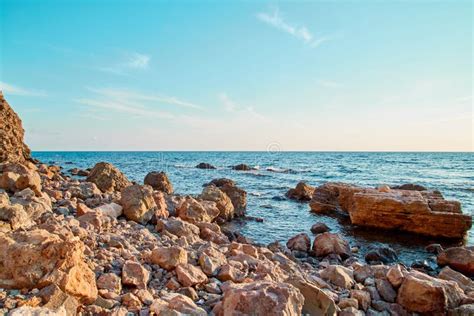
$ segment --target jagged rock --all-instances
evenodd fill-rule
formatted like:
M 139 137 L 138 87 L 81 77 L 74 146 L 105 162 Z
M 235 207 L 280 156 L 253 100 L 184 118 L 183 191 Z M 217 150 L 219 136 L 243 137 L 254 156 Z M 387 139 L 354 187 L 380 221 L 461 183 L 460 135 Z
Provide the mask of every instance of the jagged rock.
M 101 192 L 98 188 L 95 183 L 89 182 L 83 182 L 75 186 L 71 186 L 67 189 L 71 194 L 72 197 L 76 197 L 85 200 L 89 198 L 100 197 L 101 193 Z
M 202 316 L 206 316 L 207 312 L 203 309 L 197 306 L 190 298 L 183 295 L 173 293 L 175 294 L 170 294 L 159 299 L 154 300 L 150 307 L 150 311 L 158 315 L 179 315 Z
M 257 315 L 294 316 L 301 315 L 304 299 L 300 292 L 293 286 L 289 284 L 266 281 L 255 281 L 250 283 L 238 284 L 232 284 L 225 290 L 222 301 L 214 307 L 213 312 L 216 316 L 231 315 L 251 315 L 249 314 Z
M 358 306 L 365 311 L 367 311 L 371 304 L 371 297 L 369 292 L 364 290 L 351 290 L 350 295 L 350 296 L 358 301 Z
M 2 92 L 0 90 L 0 122 L 2 122 L 0 125 L 0 163 L 7 161 L 23 163 L 30 159 L 31 152 L 27 145 L 23 143 L 24 135 L 24 131 L 21 120 L 13 110 L 5 99 Z
M 150 272 L 138 262 L 127 260 L 124 264 L 122 270 L 122 283 L 125 285 L 129 285 L 137 287 L 139 289 L 146 289 L 150 276 Z
M 311 246 L 311 241 L 308 235 L 304 233 L 303 233 L 296 235 L 289 239 L 286 245 L 290 250 L 294 250 L 298 251 L 307 252 L 310 250 Z
M 195 225 L 182 220 L 179 218 L 169 218 L 167 219 L 162 219 L 157 222 L 156 228 L 158 232 L 167 232 L 173 235 L 180 237 L 186 237 L 192 239 L 198 238 L 200 232 L 200 228 Z
M 177 216 L 184 220 L 192 223 L 201 222 L 211 222 L 220 214 L 220 210 L 217 207 L 216 203 L 212 201 L 198 201 L 188 195 L 183 202 L 176 208 L 176 212 Z
M 397 293 L 393 288 L 391 284 L 388 280 L 384 279 L 376 279 L 375 282 L 377 290 L 382 298 L 387 302 L 394 303 L 397 296 Z
M 112 218 L 117 218 L 122 215 L 123 211 L 123 210 L 122 206 L 116 203 L 112 202 L 112 203 L 101 205 L 93 209 L 94 211 L 99 212 Z
M 451 308 L 456 308 L 460 303 L 464 295 L 462 289 L 458 286 L 456 282 L 442 280 L 434 278 L 420 272 L 412 271 L 405 278 L 398 292 L 397 303 L 404 307 L 408 312 L 427 313 L 442 313 Z
M 438 276 L 438 278 L 445 280 L 452 281 L 456 282 L 459 286 L 461 288 L 467 293 L 467 292 L 474 291 L 474 281 L 460 273 L 446 266 L 440 272 Z
M 398 264 L 393 266 L 392 265 L 388 271 L 386 276 L 388 281 L 389 281 L 394 288 L 397 288 L 402 284 L 406 271 L 402 271 L 402 267 Z
M 10 229 L 14 230 L 20 228 L 24 228 L 31 227 L 34 223 L 30 218 L 24 209 L 22 205 L 18 204 L 11 205 L 8 195 L 5 193 L 0 192 L 0 221 L 6 222 L 10 225 Z
M 245 216 L 245 214 L 247 203 L 247 192 L 240 188 L 235 185 L 234 181 L 224 178 L 216 179 L 211 181 L 208 185 L 212 184 L 216 186 L 230 198 L 232 203 L 234 207 L 234 213 L 236 217 L 240 217 Z
M 316 236 L 313 245 L 313 250 L 316 256 L 323 257 L 331 254 L 335 254 L 339 255 L 344 258 L 349 257 L 351 253 L 349 243 L 345 240 L 340 237 L 339 234 L 325 232 Z
M 153 250 L 150 257 L 150 261 L 155 264 L 157 264 L 162 268 L 168 270 L 175 269 L 177 265 L 182 264 L 187 264 L 188 260 L 187 252 L 183 248 L 176 246 L 170 247 L 158 247 Z
M 472 216 L 462 214 L 459 201 L 446 201 L 438 191 L 416 191 L 392 189 L 382 189 L 364 188 L 352 185 L 340 183 L 327 183 L 315 189 L 310 205 L 311 210 L 318 213 L 339 210 L 349 213 L 352 224 L 360 226 L 373 227 L 385 229 L 393 229 L 436 237 L 457 238 L 462 238 L 472 225 Z
M 79 239 L 63 240 L 59 236 L 40 229 L 24 232 L 19 231 L 8 234 L 0 235 L 0 287 L 17 289 L 26 288 L 30 289 L 41 288 L 50 284 L 56 284 L 64 291 L 84 303 L 92 303 L 97 298 L 97 291 L 94 274 L 84 262 L 84 245 Z
M 326 293 L 315 285 L 300 278 L 294 276 L 285 281 L 297 288 L 304 297 L 304 304 L 302 310 L 302 315 L 336 315 L 336 306 L 333 299 L 329 297 Z
M 25 165 L 17 163 L 4 163 L 0 165 L 0 188 L 14 193 L 25 189 L 29 188 L 34 191 L 37 196 L 41 195 L 42 186 L 41 182 L 41 178 L 39 174 L 35 169 L 30 166 Z
M 149 185 L 154 189 L 160 191 L 161 191 L 167 194 L 172 194 L 173 192 L 173 187 L 166 173 L 162 172 L 151 172 L 146 175 L 146 176 L 144 180 L 144 184 Z
M 315 188 L 309 185 L 305 182 L 302 181 L 298 183 L 294 189 L 291 189 L 287 191 L 286 195 L 288 198 L 300 201 L 310 201 L 313 195 Z
M 198 261 L 204 273 L 208 276 L 213 276 L 217 274 L 222 266 L 227 263 L 226 256 L 218 250 L 213 247 L 207 247 L 200 255 Z
M 453 269 L 465 274 L 469 276 L 474 276 L 474 247 L 454 247 L 446 249 L 437 256 L 437 261 L 438 265 L 443 266 L 447 265 Z
M 200 196 L 201 199 L 215 202 L 217 207 L 220 210 L 219 217 L 225 220 L 231 220 L 234 216 L 234 207 L 229 197 L 222 191 L 214 185 L 209 185 L 204 188 Z
M 207 282 L 207 277 L 200 268 L 187 263 L 185 264 L 180 264 L 176 266 L 176 273 L 178 280 L 183 286 L 188 287 L 198 284 L 201 284 Z
M 119 276 L 114 273 L 105 273 L 100 276 L 97 280 L 97 285 L 98 289 L 104 289 L 110 292 L 113 292 L 117 294 L 120 294 L 122 288 L 121 279 Z
M 153 190 L 150 186 L 146 185 L 132 185 L 125 188 L 121 191 L 121 198 L 120 203 L 123 208 L 123 212 L 127 219 L 132 220 L 139 223 L 144 224 L 151 220 L 156 208 L 156 204 L 153 195 Z
M 366 262 L 370 264 L 379 264 L 377 263 L 389 264 L 398 261 L 398 257 L 396 252 L 391 248 L 387 246 L 372 246 L 370 250 L 366 253 L 365 258 Z
M 211 164 L 202 162 L 197 165 L 196 164 L 196 168 L 201 169 L 205 169 L 209 170 L 211 169 L 215 169 L 217 168 L 212 165 Z
M 108 192 L 121 191 L 126 187 L 131 185 L 130 181 L 127 178 L 122 172 L 110 163 L 103 162 L 99 162 L 92 168 L 86 180 L 88 182 L 92 182 L 96 184 L 99 189 L 103 192 Z
M 333 284 L 341 288 L 350 289 L 355 283 L 352 270 L 349 269 L 342 266 L 335 265 L 331 265 L 321 271 L 320 274 L 323 279 L 329 281 Z
M 168 218 L 170 214 L 168 210 L 168 207 L 167 198 L 164 192 L 160 191 L 154 191 L 153 194 L 153 198 L 155 202 L 156 206 L 156 207 L 154 215 L 155 220 L 157 220 L 161 218 Z
M 51 212 L 51 200 L 48 195 L 43 193 L 39 196 L 36 196 L 34 192 L 28 188 L 21 191 L 17 192 L 9 198 L 12 205 L 17 204 L 21 205 L 24 209 L 30 219 L 36 220 L 45 213 Z

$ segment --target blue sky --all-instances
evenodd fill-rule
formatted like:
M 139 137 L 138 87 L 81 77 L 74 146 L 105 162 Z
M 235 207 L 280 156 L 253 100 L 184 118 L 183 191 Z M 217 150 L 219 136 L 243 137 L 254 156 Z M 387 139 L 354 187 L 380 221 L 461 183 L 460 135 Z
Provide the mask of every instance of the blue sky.
M 473 151 L 472 1 L 340 1 L 303 2 L 249 1 L 45 1 L 0 0 L 0 87 L 9 102 L 23 119 L 28 143 L 33 150 L 265 150 L 269 148 L 288 150 Z

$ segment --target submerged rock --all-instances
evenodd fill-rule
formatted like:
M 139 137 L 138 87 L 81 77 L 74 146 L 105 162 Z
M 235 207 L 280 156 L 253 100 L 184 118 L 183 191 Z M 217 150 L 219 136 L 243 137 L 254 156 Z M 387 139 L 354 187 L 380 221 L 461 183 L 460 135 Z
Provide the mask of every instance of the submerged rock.
M 211 164 L 202 162 L 197 165 L 196 164 L 196 168 L 201 169 L 205 169 L 209 170 L 211 169 L 215 169 L 217 168 L 212 165 Z
M 249 171 L 253 169 L 249 166 L 245 164 L 239 164 L 237 165 L 232 167 L 233 170 L 242 171 Z

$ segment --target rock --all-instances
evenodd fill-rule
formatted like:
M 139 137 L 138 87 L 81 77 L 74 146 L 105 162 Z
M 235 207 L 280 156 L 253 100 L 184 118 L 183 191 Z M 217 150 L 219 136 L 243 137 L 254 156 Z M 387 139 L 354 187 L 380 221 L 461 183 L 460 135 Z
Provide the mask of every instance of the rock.
M 179 218 L 170 218 L 166 219 L 162 219 L 157 222 L 156 228 L 158 232 L 167 232 L 171 234 L 175 235 L 179 237 L 187 237 L 193 239 L 197 238 L 199 236 L 200 230 L 196 225 L 189 223 L 184 221 Z
M 176 211 L 177 216 L 184 220 L 192 223 L 201 222 L 212 222 L 220 213 L 216 203 L 211 201 L 199 201 L 189 196 L 188 195 L 184 201 L 181 204 L 177 206 Z
M 94 209 L 93 211 L 102 213 L 103 214 L 115 219 L 122 215 L 123 211 L 123 210 L 122 206 L 116 203 L 112 202 L 112 203 L 101 205 L 95 208 Z
M 457 307 L 464 295 L 463 291 L 459 287 L 455 282 L 440 280 L 419 272 L 413 271 L 406 276 L 398 292 L 397 303 L 404 307 L 408 312 L 427 313 L 444 313 L 447 309 Z
M 229 264 L 225 264 L 221 266 L 219 271 L 217 277 L 219 280 L 224 282 L 227 281 L 231 281 L 237 283 L 242 282 L 245 277 L 244 273 L 233 266 Z
M 390 268 L 387 273 L 387 276 L 386 276 L 388 280 L 394 288 L 398 288 L 402 283 L 404 278 L 404 273 L 402 270 L 401 266 L 397 264 L 391 267 Z
M 66 310 L 62 309 L 55 311 L 45 307 L 39 307 L 21 306 L 23 307 L 16 308 L 12 310 L 8 313 L 8 316 L 64 316 L 68 315 L 66 312 Z
M 341 238 L 338 234 L 335 234 L 327 232 L 317 235 L 315 238 L 312 249 L 317 257 L 323 257 L 331 254 L 335 254 L 339 255 L 344 258 L 349 257 L 351 253 L 350 250 L 349 243 Z
M 161 218 L 168 218 L 170 214 L 168 210 L 168 206 L 167 199 L 164 192 L 159 191 L 154 191 L 153 194 L 153 198 L 155 202 L 156 206 L 155 212 L 154 215 L 154 219 L 157 220 Z
M 303 278 L 295 277 L 294 276 L 289 279 L 286 282 L 292 285 L 298 289 L 304 298 L 304 303 L 302 311 L 302 315 L 336 315 L 336 306 L 333 299 L 328 296 L 324 291 L 319 288 L 314 284 L 302 279 Z
M 122 289 L 121 279 L 119 276 L 114 273 L 105 273 L 100 276 L 97 280 L 97 288 L 100 289 L 104 289 L 110 292 L 117 293 L 115 294 L 120 294 L 120 293 Z
M 448 315 L 451 316 L 469 316 L 474 315 L 474 304 L 466 304 L 458 307 L 449 311 Z
M 310 205 L 313 212 L 326 212 L 340 210 L 349 213 L 350 218 L 353 225 L 405 231 L 434 237 L 463 238 L 472 225 L 472 216 L 462 214 L 460 203 L 456 201 L 446 201 L 438 191 L 413 191 L 392 189 L 386 192 L 371 188 L 365 188 L 339 183 L 327 183 L 315 189 Z
M 291 250 L 298 251 L 307 252 L 310 250 L 311 246 L 311 241 L 308 235 L 304 233 L 303 233 L 296 235 L 289 239 L 286 245 Z
M 154 300 L 150 307 L 150 311 L 158 315 L 179 315 L 202 316 L 206 316 L 207 312 L 203 309 L 197 306 L 189 297 L 179 294 L 171 294 L 166 296 L 162 299 L 158 299 Z
M 196 164 L 196 168 L 201 169 L 205 169 L 209 170 L 211 169 L 215 169 L 217 168 L 212 165 L 211 164 L 202 162 L 197 165 Z
M 0 122 L 3 122 L 0 125 L 0 163 L 8 161 L 22 163 L 30 159 L 31 152 L 27 145 L 23 143 L 24 137 L 24 130 L 22 126 L 22 122 L 18 116 L 13 110 L 5 99 L 2 92 L 0 90 Z
M 437 261 L 438 265 L 443 266 L 447 265 L 453 269 L 458 271 L 469 276 L 474 276 L 474 247 L 454 247 L 446 249 L 437 256 Z
M 19 231 L 7 234 L 0 234 L 0 287 L 4 288 L 15 289 L 25 288 L 29 289 L 45 287 L 50 284 L 56 284 L 65 292 L 75 297 L 83 303 L 92 303 L 97 298 L 97 291 L 94 274 L 84 262 L 84 244 L 78 239 L 64 240 L 58 236 L 41 229 L 37 229 L 26 232 Z
M 176 246 L 170 247 L 158 247 L 153 250 L 150 257 L 150 261 L 155 264 L 157 264 L 162 268 L 167 270 L 171 270 L 175 269 L 177 265 L 182 264 L 187 264 L 188 260 L 187 252 L 183 248 Z
M 251 167 L 245 164 L 239 164 L 237 165 L 232 167 L 233 170 L 242 171 L 251 171 L 252 169 Z
M 395 251 L 391 248 L 387 246 L 381 246 L 373 248 L 365 254 L 365 259 L 367 263 L 372 264 L 381 264 L 379 263 L 388 264 L 393 263 L 398 261 L 398 257 Z
M 201 199 L 215 202 L 217 207 L 220 210 L 219 217 L 225 220 L 231 220 L 234 216 L 234 207 L 230 198 L 222 191 L 214 185 L 209 185 L 204 188 L 200 196 Z
M 474 291 L 474 281 L 469 278 L 458 272 L 453 270 L 447 266 L 440 271 L 440 272 L 438 276 L 439 279 L 441 279 L 449 281 L 453 281 L 457 283 L 461 289 L 463 289 L 466 293 L 472 291 Z
M 397 186 L 393 186 L 390 188 L 395 189 L 403 190 L 420 191 L 427 191 L 427 188 L 421 185 L 415 184 L 408 183 L 410 184 L 405 184 Z
M 437 255 L 444 251 L 443 247 L 439 244 L 431 244 L 426 247 L 425 248 L 426 251 L 430 253 L 436 254 Z
M 298 183 L 294 189 L 291 189 L 287 191 L 286 195 L 288 198 L 300 201 L 310 201 L 313 195 L 315 189 L 311 186 L 302 181 Z
M 349 269 L 342 266 L 335 265 L 331 265 L 326 268 L 320 271 L 321 278 L 329 281 L 333 284 L 341 288 L 350 289 L 355 283 L 353 276 L 353 272 Z
M 45 304 L 43 307 L 54 311 L 61 314 L 64 310 L 65 315 L 76 315 L 78 308 L 80 304 L 75 298 L 63 292 L 59 287 L 54 284 L 52 284 L 40 290 L 38 294 L 41 299 Z
M 203 251 L 200 255 L 198 261 L 204 273 L 208 276 L 215 276 L 219 271 L 222 266 L 227 263 L 226 256 L 218 250 L 213 247 L 209 247 Z
M 146 289 L 150 276 L 150 272 L 141 265 L 140 263 L 128 260 L 124 264 L 122 270 L 122 283 L 125 285 L 129 285 L 137 287 L 139 289 Z
M 141 310 L 142 306 L 142 303 L 137 296 L 136 296 L 132 293 L 126 293 L 121 297 L 122 303 L 125 307 L 126 306 L 129 311 L 133 311 L 137 312 Z
M 319 222 L 314 224 L 313 224 L 311 228 L 311 232 L 314 234 L 319 234 L 327 232 L 331 231 L 330 230 L 330 229 L 326 224 Z
M 28 215 L 22 205 L 18 204 L 11 205 L 8 195 L 0 192 L 0 221 L 3 221 L 9 224 L 11 230 L 15 230 L 19 228 L 26 228 L 31 227 L 34 223 Z
M 81 227 L 85 229 L 94 230 L 98 232 L 109 229 L 113 224 L 112 218 L 100 212 L 92 211 L 86 213 L 83 215 L 78 217 L 77 219 L 79 222 Z
M 41 178 L 39 174 L 35 169 L 33 165 L 33 167 L 17 163 L 4 163 L 0 165 L 0 188 L 14 193 L 29 188 L 34 192 L 37 197 L 42 195 L 41 191 L 42 189 Z
M 397 296 L 397 293 L 393 288 L 391 284 L 388 280 L 384 279 L 376 279 L 375 281 L 376 287 L 381 297 L 386 301 L 392 303 L 394 303 Z
M 103 192 L 109 192 L 120 191 L 127 187 L 131 185 L 130 181 L 127 178 L 122 172 L 110 163 L 103 162 L 99 162 L 92 168 L 86 180 L 88 182 L 92 182 L 96 184 L 99 189 Z
M 72 197 L 76 197 L 80 199 L 85 200 L 89 198 L 100 197 L 101 193 L 101 192 L 96 185 L 96 184 L 89 182 L 83 182 L 78 185 L 72 186 L 69 187 L 68 190 L 71 194 Z
M 358 301 L 357 299 L 353 298 L 343 298 L 339 301 L 338 306 L 339 308 L 343 310 L 347 308 L 351 308 L 351 307 L 357 310 L 359 306 Z
M 225 290 L 222 301 L 216 305 L 213 311 L 216 316 L 231 315 L 259 315 L 292 316 L 301 315 L 304 298 L 296 288 L 291 285 L 284 283 L 279 283 L 268 281 L 254 281 L 254 282 L 239 284 L 232 284 Z
M 178 280 L 183 286 L 188 287 L 198 284 L 201 284 L 207 282 L 207 276 L 203 273 L 201 269 L 190 264 L 179 264 L 176 268 L 176 273 Z
M 32 189 L 27 188 L 21 191 L 17 192 L 9 198 L 12 205 L 17 204 L 21 205 L 24 209 L 30 219 L 35 220 L 39 219 L 43 214 L 51 212 L 51 207 L 52 205 L 51 200 L 47 194 L 41 194 L 40 196 L 36 196 Z
M 144 180 L 144 184 L 149 185 L 154 189 L 160 191 L 161 191 L 167 194 L 172 194 L 173 192 L 173 187 L 166 173 L 162 172 L 151 172 L 146 175 L 146 176 Z
M 247 192 L 240 188 L 236 186 L 232 180 L 224 178 L 219 178 L 221 179 L 216 179 L 212 180 L 209 184 L 213 184 L 216 186 L 229 197 L 234 207 L 234 215 L 237 217 L 241 217 L 245 216 L 245 214 L 247 203 Z
M 351 290 L 350 295 L 350 296 L 358 301 L 358 306 L 365 311 L 367 311 L 371 304 L 371 298 L 370 293 L 364 290 Z
M 150 186 L 146 185 L 137 185 L 139 184 L 129 186 L 122 190 L 120 203 L 123 208 L 123 212 L 126 218 L 142 224 L 146 224 L 151 219 L 154 214 L 156 208 L 156 204 L 153 195 L 153 190 Z

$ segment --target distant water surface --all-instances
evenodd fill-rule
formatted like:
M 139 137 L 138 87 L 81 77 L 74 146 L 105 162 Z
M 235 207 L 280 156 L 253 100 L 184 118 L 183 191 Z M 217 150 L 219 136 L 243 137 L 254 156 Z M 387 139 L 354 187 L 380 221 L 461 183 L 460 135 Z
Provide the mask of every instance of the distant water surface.
M 474 153 L 395 153 L 363 152 L 34 152 L 33 156 L 43 162 L 61 165 L 65 170 L 76 167 L 84 169 L 91 167 L 99 161 L 106 161 L 115 165 L 132 180 L 142 183 L 146 174 L 151 171 L 165 171 L 172 182 L 177 194 L 200 194 L 203 184 L 213 179 L 224 177 L 232 179 L 241 187 L 248 192 L 248 215 L 263 218 L 263 222 L 249 221 L 238 225 L 242 233 L 260 243 L 267 243 L 279 240 L 284 242 L 296 233 L 305 232 L 311 236 L 310 227 L 316 222 L 324 222 L 335 232 L 343 234 L 352 244 L 361 247 L 361 256 L 370 245 L 376 242 L 388 245 L 395 249 L 407 264 L 428 255 L 422 248 L 433 241 L 426 238 L 416 238 L 410 234 L 358 229 L 351 228 L 348 220 L 340 217 L 319 215 L 310 212 L 308 204 L 291 201 L 284 199 L 285 192 L 296 185 L 302 179 L 315 186 L 331 181 L 340 181 L 365 186 L 376 186 L 382 184 L 394 185 L 406 183 L 417 183 L 432 189 L 439 189 L 447 199 L 455 199 L 461 201 L 464 213 L 473 215 L 474 211 Z M 229 167 L 242 163 L 259 169 L 251 172 L 234 171 Z M 194 167 L 201 162 L 207 162 L 217 167 L 217 170 L 202 170 Z M 474 241 L 474 233 L 471 229 L 466 243 L 472 245 Z

